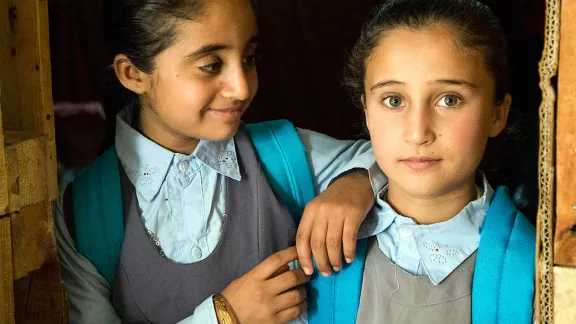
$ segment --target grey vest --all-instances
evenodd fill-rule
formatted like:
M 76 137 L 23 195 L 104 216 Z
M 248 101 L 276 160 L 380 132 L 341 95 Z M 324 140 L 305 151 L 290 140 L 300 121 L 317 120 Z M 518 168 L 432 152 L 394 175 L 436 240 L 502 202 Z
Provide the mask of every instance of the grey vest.
M 191 264 L 178 264 L 161 256 L 154 243 L 145 232 L 145 228 L 140 218 L 134 188 L 123 173 L 122 180 L 125 222 L 125 239 L 113 288 L 113 305 L 124 323 L 175 323 L 193 314 L 194 309 L 209 296 L 220 292 L 232 281 L 248 272 L 273 253 L 293 245 L 296 231 L 295 223 L 285 207 L 275 196 L 267 181 L 250 141 L 246 134 L 241 129 L 235 139 L 242 180 L 238 181 L 227 179 L 226 207 L 227 215 L 224 220 L 222 236 L 216 248 L 205 260 Z
M 359 311 L 358 312 L 357 323 L 364 324 L 372 323 L 433 324 L 458 324 L 471 323 L 471 296 L 473 275 L 476 258 L 476 252 L 466 260 L 442 282 L 438 286 L 433 285 L 427 276 L 414 276 L 406 272 L 388 259 L 379 248 L 376 239 L 372 239 L 369 244 L 363 279 Z

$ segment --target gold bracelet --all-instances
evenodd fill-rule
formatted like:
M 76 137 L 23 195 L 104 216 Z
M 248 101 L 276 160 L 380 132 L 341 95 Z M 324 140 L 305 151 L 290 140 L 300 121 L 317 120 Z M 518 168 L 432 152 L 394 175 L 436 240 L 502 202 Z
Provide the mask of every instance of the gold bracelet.
M 213 296 L 213 301 L 215 308 L 217 317 L 220 324 L 240 324 L 236 321 L 234 312 L 225 298 L 225 297 L 220 294 Z

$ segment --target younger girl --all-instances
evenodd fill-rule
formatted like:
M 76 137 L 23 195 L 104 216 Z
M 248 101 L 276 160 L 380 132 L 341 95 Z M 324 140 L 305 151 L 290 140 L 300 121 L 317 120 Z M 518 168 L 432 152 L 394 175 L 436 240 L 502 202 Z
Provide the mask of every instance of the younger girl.
M 306 306 L 306 292 L 302 286 L 309 279 L 302 269 L 289 270 L 287 264 L 297 259 L 294 243 L 297 225 L 268 182 L 241 118 L 255 95 L 258 84 L 255 63 L 257 32 L 254 5 L 248 0 L 114 0 L 108 30 L 116 77 L 125 89 L 126 105 L 117 116 L 115 145 L 78 175 L 59 202 L 56 214 L 57 233 L 64 280 L 68 290 L 71 323 L 225 323 L 234 318 L 242 323 L 284 323 L 297 318 Z M 346 174 L 327 189 L 331 192 L 312 203 L 303 217 L 324 220 L 324 228 L 334 229 L 355 243 L 355 233 L 374 200 L 366 171 L 347 172 L 356 169 L 366 169 L 374 163 L 370 145 L 366 142 L 338 141 L 310 131 L 297 130 L 297 138 L 306 149 L 304 165 L 310 168 L 315 193 L 322 191 L 338 176 Z M 317 264 L 331 265 L 339 271 L 342 244 L 316 253 Z
M 388 184 L 380 191 L 374 213 L 380 217 L 372 226 L 377 235 L 367 240 L 367 250 L 358 249 L 358 260 L 367 259 L 356 277 L 359 295 L 352 301 L 355 291 L 349 274 L 354 268 L 346 268 L 333 279 L 341 283 L 326 286 L 318 292 L 318 312 L 310 312 L 310 323 L 445 323 L 505 323 L 526 324 L 532 322 L 534 279 L 535 230 L 513 204 L 507 188 L 501 187 L 494 190 L 478 167 L 489 139 L 501 133 L 506 125 L 511 99 L 508 89 L 506 42 L 498 22 L 488 7 L 474 0 L 390 0 L 378 8 L 373 19 L 365 25 L 347 66 L 347 82 L 354 98 L 363 108 L 378 165 L 388 178 Z M 338 287 L 348 287 L 346 293 L 339 294 Z

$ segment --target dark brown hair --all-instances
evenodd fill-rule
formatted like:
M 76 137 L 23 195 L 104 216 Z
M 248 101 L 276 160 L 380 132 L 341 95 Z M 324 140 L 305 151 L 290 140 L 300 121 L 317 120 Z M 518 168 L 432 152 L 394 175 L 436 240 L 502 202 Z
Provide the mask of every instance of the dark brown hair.
M 183 20 L 195 20 L 203 15 L 206 0 L 106 0 L 104 11 L 104 34 L 108 49 L 108 59 L 111 63 L 116 55 L 123 54 L 140 70 L 146 73 L 153 73 L 155 57 L 173 44 L 177 36 L 178 23 Z M 119 82 L 113 73 L 109 73 L 107 82 L 109 91 L 104 107 L 106 116 L 107 138 L 103 147 L 111 145 L 114 137 L 115 121 L 115 116 L 125 105 L 138 106 L 140 101 L 138 95 L 124 88 Z M 257 11 L 257 0 L 250 0 L 255 12 Z
M 363 26 L 360 37 L 349 55 L 349 59 L 345 72 L 345 83 L 355 104 L 361 105 L 361 96 L 365 94 L 364 83 L 366 71 L 366 62 L 383 37 L 389 32 L 397 28 L 408 28 L 417 30 L 434 25 L 446 25 L 452 30 L 462 45 L 470 49 L 481 51 L 485 59 L 485 63 L 487 68 L 493 76 L 495 85 L 494 94 L 496 103 L 500 103 L 508 91 L 508 78 L 507 45 L 504 33 L 497 19 L 489 8 L 478 1 L 468 0 L 391 0 L 376 8 L 373 18 Z

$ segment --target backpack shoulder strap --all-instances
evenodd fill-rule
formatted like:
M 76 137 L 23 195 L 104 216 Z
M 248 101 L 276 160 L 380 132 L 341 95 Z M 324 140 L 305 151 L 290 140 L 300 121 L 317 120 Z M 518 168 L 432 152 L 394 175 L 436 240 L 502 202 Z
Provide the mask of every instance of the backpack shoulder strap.
M 530 323 L 532 319 L 532 305 L 534 293 L 534 284 L 535 269 L 534 265 L 535 251 L 535 233 L 534 228 L 518 210 L 513 203 L 506 187 L 499 187 L 496 191 L 486 216 L 482 230 L 475 269 L 472 296 L 472 316 L 474 324 L 495 323 Z
M 369 237 L 361 240 L 357 241 L 356 252 L 356 256 L 353 262 L 347 265 L 339 272 L 332 275 L 334 282 L 334 319 L 333 323 L 350 324 L 356 323 L 360 302 L 364 269 L 367 253 Z M 320 320 L 318 323 L 327 323 Z
M 293 125 L 285 120 L 273 121 L 247 125 L 246 130 L 253 143 L 269 182 L 273 190 L 286 205 L 298 225 L 305 206 L 316 194 L 314 189 L 305 149 Z M 356 251 L 356 257 L 353 263 L 345 266 L 343 270 L 327 278 L 320 276 L 316 270 L 308 286 L 308 320 L 309 324 L 332 323 L 355 323 L 360 300 L 361 286 L 368 239 L 358 241 Z
M 307 203 L 314 198 L 316 194 L 307 158 L 305 149 L 293 124 L 286 120 L 276 120 L 246 125 L 245 129 L 253 144 L 269 183 L 273 190 L 287 207 L 294 218 L 296 224 L 299 224 L 302 214 Z
M 343 268 L 340 272 L 331 274 L 329 277 L 324 277 L 319 274 L 319 271 L 315 271 L 310 282 L 312 289 L 309 293 L 308 310 L 308 324 L 352 324 L 356 323 L 361 294 L 365 260 L 367 254 L 368 238 L 361 240 L 357 241 L 356 252 L 356 256 L 354 260 L 351 264 L 345 264 Z
M 91 262 L 110 284 L 114 281 L 116 268 L 122 248 L 124 239 L 124 223 L 122 197 L 118 159 L 115 147 L 111 147 L 77 175 L 73 182 L 72 191 L 74 221 L 76 232 L 76 249 Z
M 532 323 L 535 291 L 534 285 L 535 279 L 536 232 L 534 227 L 522 213 L 518 211 L 516 217 L 509 241 L 504 262 L 500 290 L 498 323 Z

